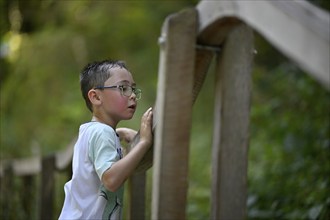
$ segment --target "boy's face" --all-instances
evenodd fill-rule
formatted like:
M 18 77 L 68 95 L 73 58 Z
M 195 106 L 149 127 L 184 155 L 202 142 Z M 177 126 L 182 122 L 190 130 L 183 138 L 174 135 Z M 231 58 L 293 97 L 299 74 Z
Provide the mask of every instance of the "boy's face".
M 114 88 L 108 89 L 98 90 L 99 95 L 101 102 L 100 111 L 102 111 L 106 117 L 117 124 L 119 121 L 124 120 L 131 119 L 135 112 L 137 105 L 136 97 L 133 92 L 130 97 L 123 95 L 120 88 Z M 105 80 L 104 86 L 118 86 L 125 85 L 135 87 L 136 85 L 131 74 L 126 69 L 122 68 L 111 68 L 112 75 L 106 82 Z

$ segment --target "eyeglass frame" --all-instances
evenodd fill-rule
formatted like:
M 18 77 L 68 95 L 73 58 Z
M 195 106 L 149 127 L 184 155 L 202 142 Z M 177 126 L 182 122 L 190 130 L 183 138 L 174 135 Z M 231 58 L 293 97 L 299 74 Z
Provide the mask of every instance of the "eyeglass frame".
M 142 90 L 129 85 L 117 85 L 113 86 L 100 86 L 93 88 L 96 89 L 101 89 L 99 90 L 106 89 L 112 89 L 116 88 L 120 89 L 121 95 L 124 96 L 129 97 L 134 93 L 136 97 L 136 100 L 140 100 L 142 96 Z M 130 95 L 125 95 L 124 92 L 124 87 L 128 87 L 132 89 L 131 90 Z

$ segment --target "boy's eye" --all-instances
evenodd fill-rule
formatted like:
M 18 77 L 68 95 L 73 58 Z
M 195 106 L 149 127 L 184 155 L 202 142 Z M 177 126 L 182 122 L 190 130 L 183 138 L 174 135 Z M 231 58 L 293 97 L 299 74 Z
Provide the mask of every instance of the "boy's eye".
M 124 86 L 122 86 L 123 92 L 130 90 L 128 89 L 130 89 L 129 86 L 122 85 Z

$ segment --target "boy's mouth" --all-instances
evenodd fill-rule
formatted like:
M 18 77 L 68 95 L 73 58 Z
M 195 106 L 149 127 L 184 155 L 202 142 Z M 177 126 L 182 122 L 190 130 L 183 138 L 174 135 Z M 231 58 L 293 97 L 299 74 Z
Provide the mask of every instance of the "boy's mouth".
M 130 109 L 131 109 L 135 110 L 136 108 L 136 104 L 133 104 L 127 107 Z

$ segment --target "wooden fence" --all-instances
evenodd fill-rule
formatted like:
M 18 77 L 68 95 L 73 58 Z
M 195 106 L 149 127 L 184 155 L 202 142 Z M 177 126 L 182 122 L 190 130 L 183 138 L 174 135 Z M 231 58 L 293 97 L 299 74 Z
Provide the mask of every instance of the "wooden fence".
M 192 111 L 192 107 L 199 93 L 212 59 L 216 57 L 216 73 L 214 101 L 214 127 L 212 153 L 212 166 L 211 219 L 245 219 L 247 214 L 246 206 L 248 149 L 249 141 L 249 124 L 251 89 L 251 75 L 254 52 L 253 29 L 259 33 L 290 59 L 296 63 L 328 90 L 330 89 L 329 60 L 330 31 L 329 14 L 305 1 L 211 1 L 203 0 L 194 8 L 184 10 L 170 16 L 165 20 L 159 40 L 160 49 L 159 76 L 154 122 L 155 140 L 153 149 L 148 152 L 138 168 L 136 174 L 130 180 L 130 196 L 129 213 L 130 219 L 145 219 L 146 204 L 145 199 L 146 177 L 145 171 L 153 165 L 153 181 L 151 215 L 152 219 L 186 219 L 186 210 L 188 182 L 189 145 Z M 1 189 L 10 189 L 13 176 L 22 176 L 25 187 L 29 186 L 33 176 L 41 172 L 40 210 L 39 219 L 54 219 L 52 211 L 54 197 L 54 172 L 66 171 L 69 177 L 73 143 L 65 151 L 43 158 L 35 158 L 24 160 L 15 160 L 1 165 L 0 173 L 1 179 Z M 29 212 L 29 198 L 25 198 L 26 192 L 22 196 L 23 207 Z M 7 190 L 1 190 L 2 196 L 6 196 Z
M 55 219 L 54 212 L 55 186 L 55 176 L 56 172 L 66 172 L 69 180 L 72 173 L 71 164 L 73 148 L 76 138 L 74 138 L 67 148 L 54 154 L 44 157 L 35 157 L 23 159 L 19 159 L 10 161 L 1 161 L 0 168 L 1 186 L 0 184 L 1 192 L 1 208 L 4 219 L 16 219 L 17 213 L 23 214 L 25 219 L 33 219 L 33 214 L 32 212 L 34 203 L 38 202 L 38 219 Z M 19 190 L 23 210 L 21 210 L 17 207 L 14 207 L 15 203 L 11 201 L 12 197 Z M 21 180 L 21 186 L 19 189 L 15 188 L 15 182 L 18 176 Z M 38 184 L 40 186 L 40 190 L 38 193 L 35 188 Z M 36 183 L 38 179 L 40 179 L 40 184 Z M 39 195 L 38 199 L 35 194 Z M 41 177 L 37 178 L 38 174 Z

